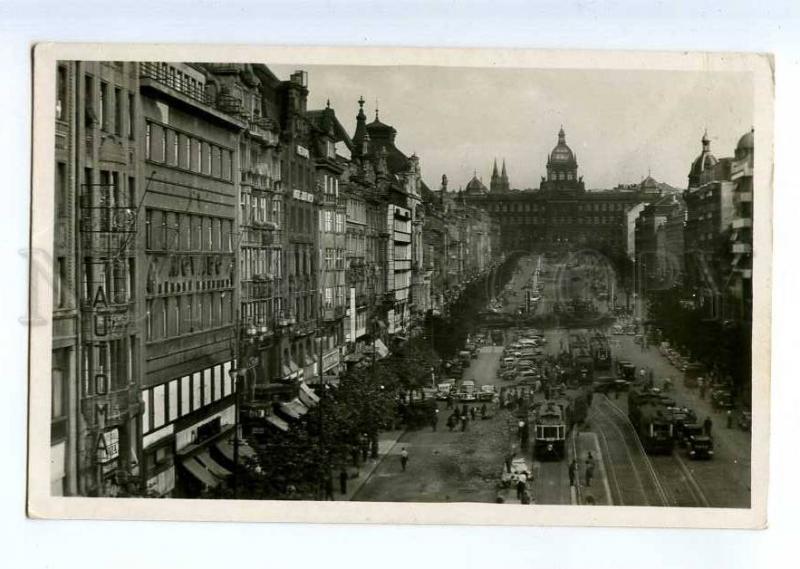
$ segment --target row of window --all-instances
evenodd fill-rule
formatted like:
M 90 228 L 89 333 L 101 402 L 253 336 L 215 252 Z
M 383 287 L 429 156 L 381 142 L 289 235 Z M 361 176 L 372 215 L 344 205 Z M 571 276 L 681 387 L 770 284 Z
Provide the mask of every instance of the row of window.
M 517 224 L 547 224 L 558 225 L 581 224 L 593 224 L 597 225 L 608 224 L 617 224 L 623 221 L 615 216 L 600 216 L 570 217 L 566 217 L 546 218 L 534 216 L 512 216 L 505 219 L 506 223 Z
M 84 77 L 84 89 L 83 98 L 86 123 L 90 125 L 97 124 L 103 131 L 134 139 L 136 109 L 135 104 L 135 94 L 123 88 L 101 80 L 97 82 L 94 76 L 87 73 Z M 56 100 L 56 120 L 67 120 L 68 72 L 66 66 L 59 66 L 57 71 Z
M 258 222 L 262 223 L 267 222 L 274 223 L 278 228 L 281 227 L 282 199 L 279 195 L 253 195 L 248 192 L 242 192 L 240 201 L 241 219 L 241 225 L 248 225 Z
M 242 315 L 244 322 L 251 323 L 258 326 L 263 325 L 270 326 L 276 318 L 283 315 L 283 300 L 280 296 L 276 298 L 269 298 L 252 301 L 242 302 Z
M 411 261 L 411 248 L 410 244 L 400 244 L 402 245 L 394 244 L 394 260 L 397 261 L 406 260 Z
M 335 248 L 325 248 L 325 266 L 326 270 L 345 270 L 345 249 Z
M 489 210 L 493 212 L 534 212 L 541 211 L 543 212 L 547 210 L 547 206 L 534 203 L 494 203 L 489 205 Z M 625 207 L 625 203 L 615 202 L 598 202 L 600 203 L 577 204 L 576 210 L 580 212 L 624 211 Z
M 232 394 L 235 386 L 230 374 L 233 362 L 226 362 L 203 370 L 141 391 L 143 405 L 142 424 L 142 433 L 146 434 L 210 404 Z
M 151 209 L 147 209 L 145 215 L 145 244 L 147 249 L 154 250 L 165 250 L 177 252 L 232 252 L 235 238 L 233 234 L 233 223 L 231 219 Z
M 367 221 L 366 204 L 361 201 L 353 199 L 347 199 L 347 220 L 357 223 L 366 224 Z
M 233 295 L 229 292 L 210 292 L 208 293 L 191 293 L 157 298 L 147 299 L 146 304 L 146 341 L 161 340 L 220 327 L 231 324 L 233 320 Z
M 345 233 L 346 221 L 344 213 L 339 213 L 329 210 L 325 210 L 321 219 L 320 226 L 320 230 L 329 233 L 336 233 L 341 234 Z
M 365 255 L 367 241 L 365 235 L 360 235 L 348 233 L 346 239 L 346 248 L 348 256 L 361 257 Z
M 186 134 L 153 122 L 147 122 L 145 136 L 145 153 L 146 159 L 229 182 L 233 182 L 232 151 L 209 142 Z
M 246 247 L 241 249 L 240 265 L 241 263 L 241 280 L 250 280 L 256 276 L 269 274 L 274 278 L 281 278 L 283 273 L 282 268 L 282 250 L 269 248 L 256 248 Z
M 333 287 L 324 287 L 324 307 L 328 309 L 336 307 L 343 307 L 346 303 L 346 286 L 337 286 Z
M 567 180 L 575 180 L 577 174 L 573 171 L 564 172 L 561 171 L 557 172 L 549 172 L 548 179 L 552 181 L 554 180 L 558 180 L 562 181 Z

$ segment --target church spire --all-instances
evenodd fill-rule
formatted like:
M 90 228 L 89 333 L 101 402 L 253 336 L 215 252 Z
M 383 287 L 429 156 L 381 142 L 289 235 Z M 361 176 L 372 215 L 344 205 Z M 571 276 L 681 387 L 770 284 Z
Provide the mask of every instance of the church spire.
M 366 116 L 364 112 L 364 105 L 365 101 L 362 95 L 358 100 L 359 110 L 356 117 L 357 121 L 356 128 L 353 138 L 354 150 L 355 150 L 354 154 L 361 156 L 367 155 L 369 152 L 369 140 L 370 138 L 366 126 Z
M 508 177 L 507 174 L 505 159 L 503 159 L 502 164 L 502 169 L 501 178 L 506 182 Z
M 498 170 L 496 157 L 494 160 L 492 176 L 492 179 L 495 179 L 498 175 Z

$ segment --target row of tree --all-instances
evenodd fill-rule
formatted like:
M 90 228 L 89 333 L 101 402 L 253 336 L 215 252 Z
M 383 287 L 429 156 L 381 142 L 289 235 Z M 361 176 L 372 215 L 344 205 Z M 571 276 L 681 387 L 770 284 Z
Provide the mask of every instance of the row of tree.
M 700 362 L 723 378 L 729 378 L 735 393 L 741 396 L 745 401 L 749 400 L 751 381 L 751 328 L 749 322 L 739 321 L 725 321 L 707 318 L 704 309 L 687 300 L 692 298 L 690 291 L 676 287 L 667 290 L 651 292 L 648 298 L 648 314 L 650 319 L 661 331 L 663 338 L 693 360 Z
M 332 478 L 348 465 L 356 466 L 369 456 L 376 457 L 378 436 L 381 430 L 395 428 L 403 422 L 405 427 L 412 426 L 416 406 L 423 388 L 432 386 L 434 376 L 441 368 L 442 359 L 451 357 L 464 346 L 466 336 L 477 328 L 480 311 L 484 309 L 489 298 L 499 292 L 493 287 L 502 286 L 510 279 L 515 260 L 508 260 L 495 273 L 469 283 L 445 316 L 427 316 L 423 333 L 394 346 L 390 356 L 349 370 L 341 376 L 337 386 L 327 385 L 317 391 L 321 401 L 299 420 L 291 421 L 287 432 L 270 431 L 267 443 L 252 443 L 257 452 L 253 463 L 237 470 L 235 484 L 212 490 L 208 497 L 259 499 L 322 499 L 333 484 Z

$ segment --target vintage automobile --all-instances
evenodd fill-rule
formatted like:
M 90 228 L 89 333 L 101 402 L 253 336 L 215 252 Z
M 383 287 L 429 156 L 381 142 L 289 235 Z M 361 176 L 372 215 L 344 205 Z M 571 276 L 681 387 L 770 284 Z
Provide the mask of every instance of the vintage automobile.
M 691 459 L 705 458 L 710 459 L 714 456 L 714 449 L 713 440 L 710 436 L 704 435 L 692 435 L 687 438 L 686 446 L 687 456 Z
M 739 427 L 744 431 L 750 431 L 752 423 L 752 413 L 749 411 L 743 411 L 740 415 L 737 422 Z
M 479 401 L 489 402 L 493 401 L 497 394 L 496 390 L 494 385 L 482 385 L 478 393 L 477 397 Z
M 475 401 L 477 397 L 475 390 L 475 385 L 474 381 L 470 380 L 463 380 L 459 388 L 458 393 L 458 399 L 463 402 Z
M 441 401 L 446 400 L 453 394 L 455 382 L 447 381 L 449 382 L 444 382 L 437 385 L 437 391 L 436 398 Z

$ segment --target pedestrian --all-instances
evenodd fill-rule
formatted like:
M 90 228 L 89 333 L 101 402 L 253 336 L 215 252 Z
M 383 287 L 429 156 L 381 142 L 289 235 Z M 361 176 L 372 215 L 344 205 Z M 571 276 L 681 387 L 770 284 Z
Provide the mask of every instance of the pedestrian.
M 454 415 L 450 415 L 447 420 L 447 426 L 450 432 L 452 432 L 455 425 Z
M 470 410 L 470 417 L 473 421 L 476 419 L 476 415 L 477 411 L 475 407 L 471 407 Z
M 520 419 L 518 423 L 518 438 L 522 441 L 525 424 L 526 424 L 524 420 Z
M 713 423 L 710 417 L 707 417 L 704 422 L 703 427 L 704 425 L 704 431 L 707 436 L 711 436 L 712 427 Z
M 447 409 L 451 409 L 453 405 L 452 398 L 452 396 L 448 394 L 447 398 L 446 399 L 446 407 Z
M 407 464 L 409 459 L 409 455 L 405 447 L 401 450 L 400 456 L 402 471 L 406 471 Z
M 585 475 L 586 486 L 589 487 L 591 486 L 591 481 L 593 477 L 594 471 L 594 463 L 592 459 L 591 463 L 588 459 L 587 461 Z
M 324 487 L 325 495 L 324 500 L 331 500 L 331 501 L 335 500 L 334 495 L 333 484 L 333 480 L 332 473 L 328 472 L 325 479 L 324 483 Z
M 727 429 L 731 429 L 733 424 L 733 417 L 732 410 L 728 409 L 726 415 L 726 417 Z
M 340 470 L 339 474 L 340 494 L 345 495 L 347 492 L 348 474 L 344 466 Z
M 511 472 L 511 467 L 514 455 L 513 451 L 506 455 L 505 461 L 505 465 L 506 471 L 509 475 Z
M 571 487 L 575 486 L 577 471 L 577 462 L 573 459 L 569 466 L 568 470 L 569 478 L 569 483 Z
M 698 378 L 698 383 L 700 398 L 704 400 L 705 398 L 706 391 L 707 387 L 706 386 L 707 382 L 701 377 L 702 378 Z
M 468 418 L 466 414 L 461 416 L 461 430 L 462 432 L 466 431 L 467 427 Z
M 517 492 L 517 499 L 521 502 L 524 494 L 526 491 L 527 473 L 523 472 L 518 475 L 517 486 L 516 488 Z

